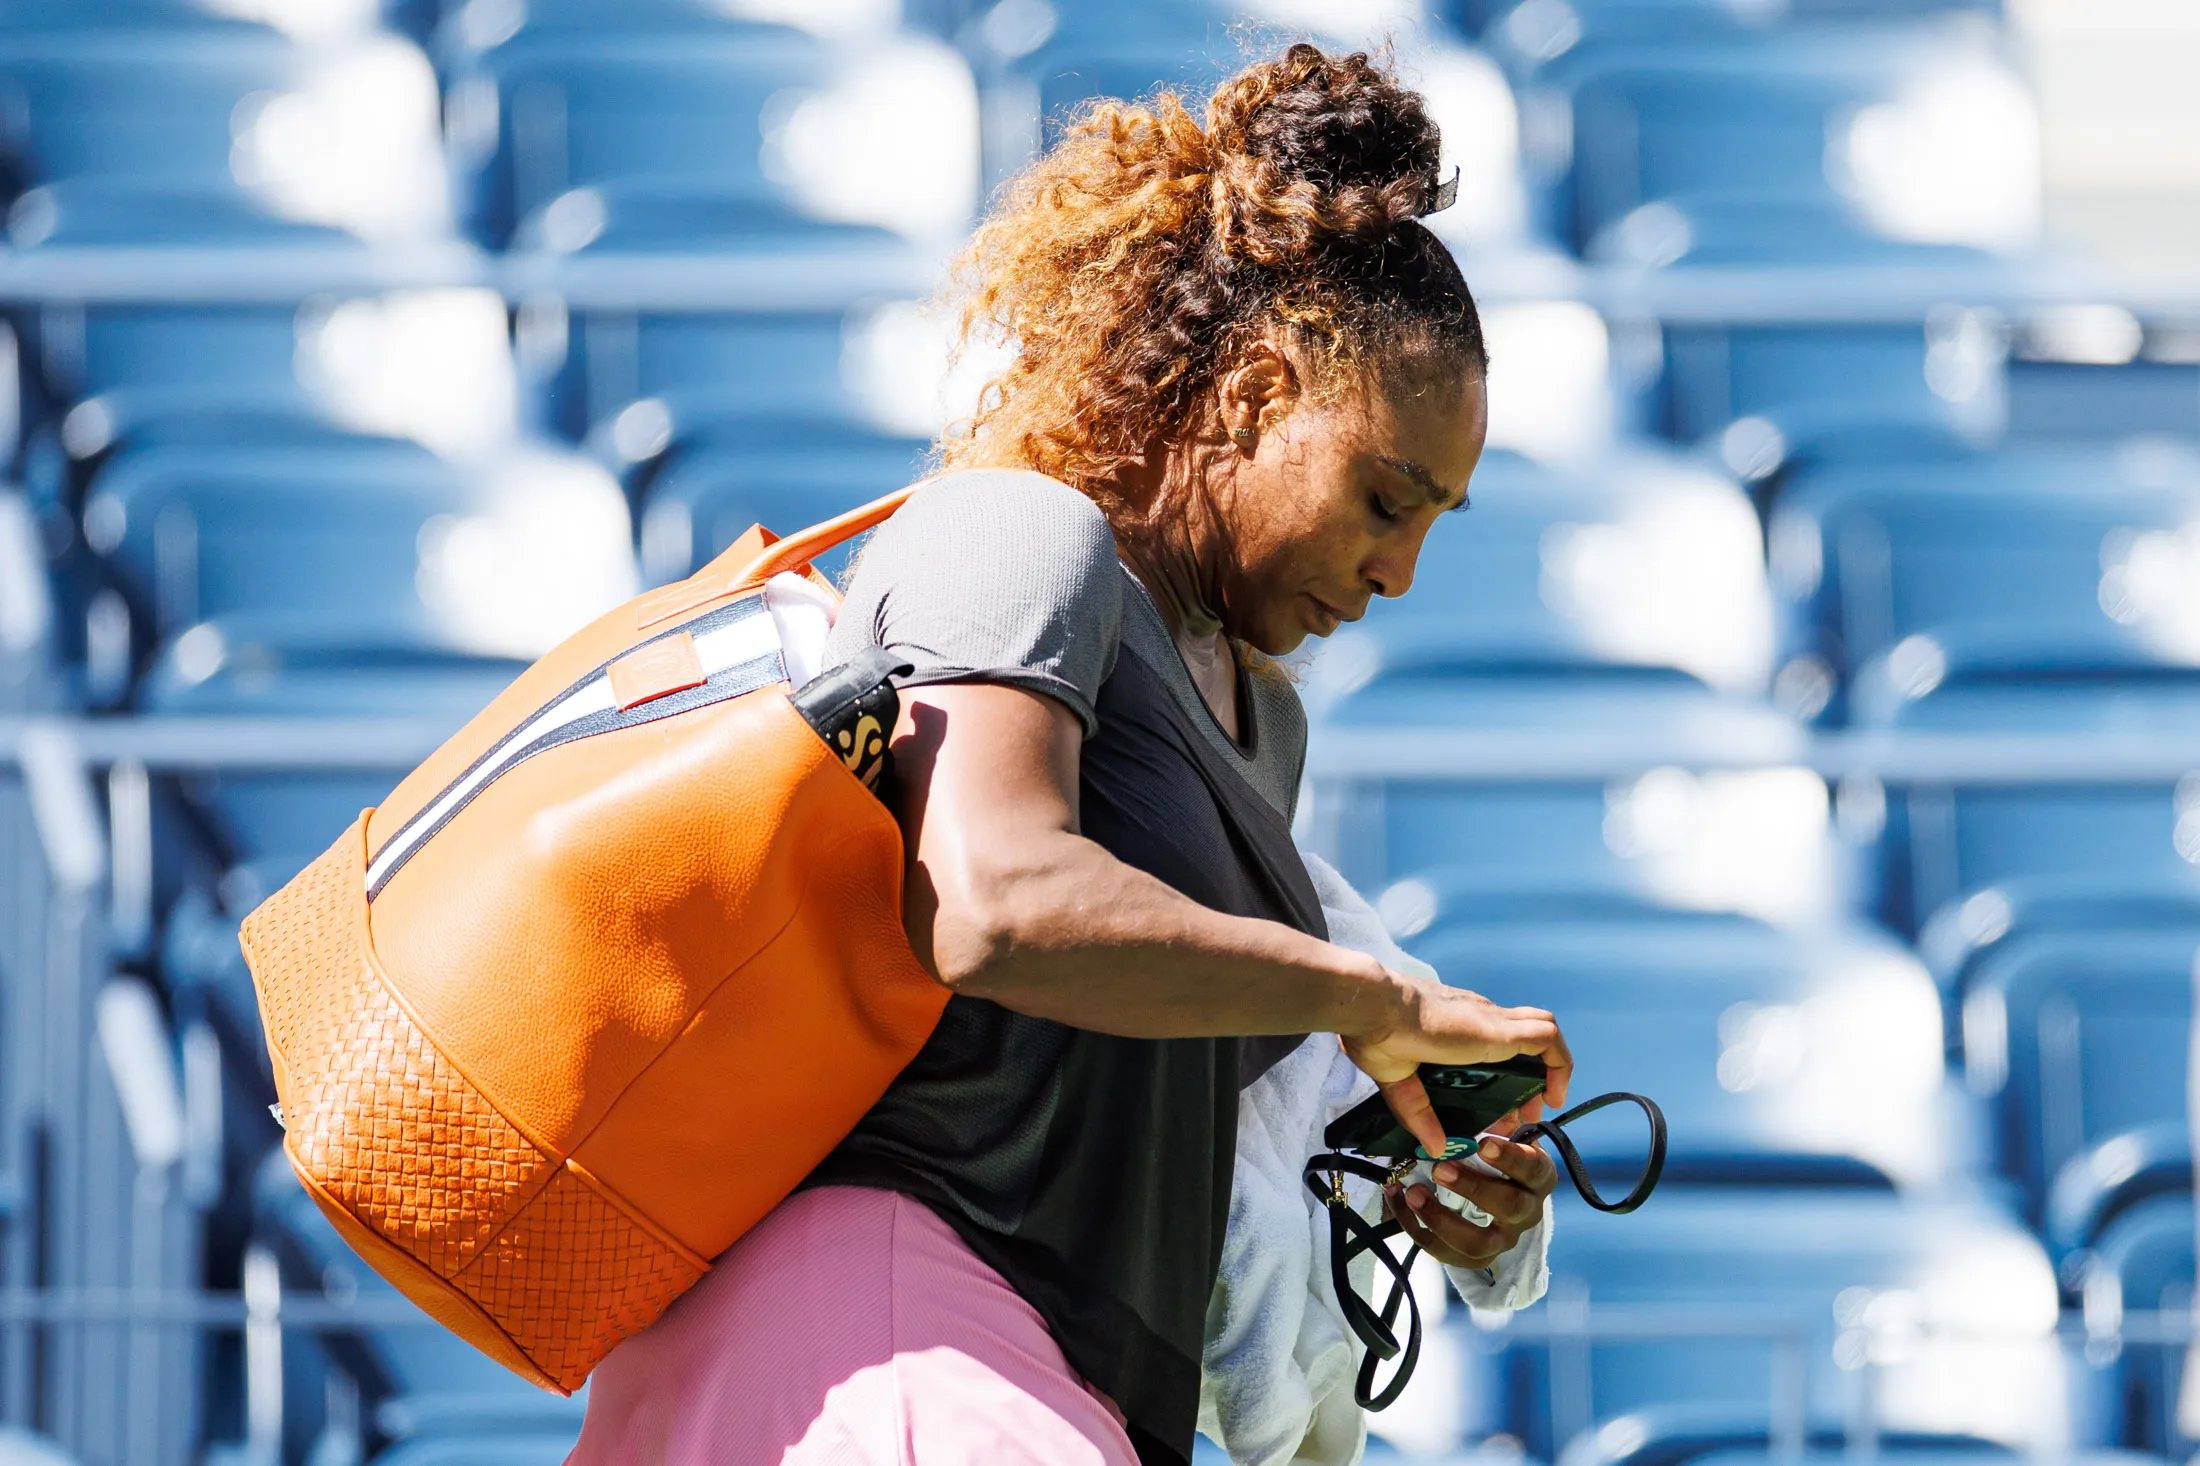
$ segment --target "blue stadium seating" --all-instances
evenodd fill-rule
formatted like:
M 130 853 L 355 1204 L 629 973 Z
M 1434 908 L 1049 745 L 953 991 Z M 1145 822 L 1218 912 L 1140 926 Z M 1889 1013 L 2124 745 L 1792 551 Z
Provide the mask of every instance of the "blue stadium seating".
M 1566 11 L 1572 26 L 1556 16 L 1547 22 L 1532 13 L 1518 40 L 1503 36 L 1516 51 L 1526 42 L 1531 48 L 1522 59 L 1541 62 L 1583 43 L 1635 43 L 1670 39 L 1677 35 L 1729 37 L 1774 27 L 1906 21 L 1946 14 L 1975 13 L 1998 18 L 2002 0 L 1786 0 L 1778 5 L 1733 4 L 1730 0 L 1573 0 Z M 1464 28 L 1489 40 L 1502 38 L 1496 29 L 1520 6 L 1519 0 L 1451 0 L 1449 9 Z
M 0 76 L 12 90 L 10 144 L 32 178 L 43 183 L 82 177 L 170 186 L 189 184 L 217 194 L 234 193 L 232 119 L 242 98 L 294 85 L 305 57 L 289 39 L 262 26 L 200 24 L 174 27 L 116 26 L 0 32 Z
M 1788 757 L 1799 751 L 1790 723 L 1770 709 L 1719 699 L 1676 672 L 1637 672 L 1598 677 L 1410 679 L 1377 682 L 1336 709 L 1321 727 L 1325 740 L 1366 733 L 1380 740 L 1365 746 L 1372 762 L 1393 746 L 1429 772 L 1377 773 L 1323 781 L 1307 811 L 1317 843 L 1349 879 L 1369 888 L 1435 867 L 1515 891 L 1525 887 L 1650 894 L 1651 873 L 1638 852 L 1614 845 L 1612 807 L 1628 783 L 1561 775 L 1484 781 L 1444 773 L 1446 741 L 1484 734 L 1509 741 L 1529 758 L 1536 744 L 1555 752 L 1588 727 L 1626 727 L 1652 748 L 1745 751 Z
M 421 598 L 422 531 L 436 518 L 484 513 L 492 488 L 482 468 L 454 463 L 409 442 L 381 438 L 236 448 L 180 443 L 121 455 L 98 474 L 85 508 L 86 537 L 139 608 L 155 637 L 170 637 L 201 621 L 219 618 L 257 642 L 342 643 L 359 648 L 466 650 L 467 637 Z
M 1875 1458 L 1895 1466 L 1993 1466 L 2025 1459 L 2022 1453 L 1967 1438 L 1936 1439 L 1900 1433 L 1875 1451 Z M 1764 1447 L 1723 1448 L 1690 1458 L 1707 1466 L 1763 1466 L 1783 1460 L 1799 1460 L 1807 1466 L 1830 1466 L 1855 1459 L 1855 1452 L 1846 1441 L 1829 1436 L 1798 1459 Z M 2152 1458 L 2136 1453 L 2100 1450 L 2069 1453 L 2068 1460 L 2088 1466 L 2139 1466 Z
M 1685 1466 L 1716 1454 L 1719 1458 L 1746 1457 L 1773 1447 L 1775 1431 L 1768 1410 L 1729 1406 L 1667 1405 L 1632 1411 L 1603 1422 L 1596 1430 L 1576 1437 L 1559 1457 L 1561 1466 Z M 1881 1432 L 1868 1446 L 1899 1458 L 1917 1455 L 1936 1461 L 1969 1457 L 1991 1460 L 2012 1454 L 1977 1437 L 1912 1431 Z M 1852 1444 L 1843 1423 L 1805 1416 L 1801 1444 L 1807 1458 Z M 1868 1445 L 1860 1439 L 1854 1443 L 1860 1451 Z
M 475 233 L 487 243 L 529 242 L 569 251 L 594 242 L 595 232 L 629 212 L 730 205 L 718 219 L 738 236 L 751 230 L 742 220 L 754 210 L 781 213 L 794 201 L 786 186 L 769 176 L 765 160 L 767 102 L 790 89 L 828 86 L 842 58 L 827 44 L 793 29 L 719 21 L 713 24 L 627 27 L 528 28 L 466 61 L 467 75 L 456 84 L 493 86 L 501 99 L 495 145 L 485 151 L 468 189 L 468 216 Z M 578 232 L 546 210 L 573 189 L 592 189 L 601 211 L 593 225 Z
M 1774 589 L 1783 601 L 1783 648 L 1791 666 L 1814 665 L 1837 685 L 1820 716 L 1829 721 L 1920 732 L 2189 738 L 2200 725 L 2200 685 L 2179 642 L 2178 610 L 2132 558 L 2168 545 L 2200 511 L 2200 483 L 2175 455 L 2081 448 L 2033 449 L 1995 454 L 1830 463 L 1800 469 L 1782 488 L 1769 531 Z M 2180 850 L 2174 792 L 2156 784 L 1898 788 L 1889 800 L 1885 913 L 1906 929 L 1991 886 L 2071 904 L 2083 889 L 2123 901 L 2144 893 L 2175 906 L 2193 886 L 2194 868 Z
M 2012 440 L 2119 440 L 2142 434 L 2200 435 L 2200 366 L 2184 362 L 2140 361 L 2111 365 L 2021 359 L 2010 363 L 2006 376 L 2007 420 Z
M 137 306 L 47 307 L 25 323 L 36 381 L 58 414 L 84 399 L 98 398 L 97 423 L 77 427 L 71 435 L 78 457 L 97 452 L 145 431 L 189 431 L 194 421 L 210 436 L 209 419 L 220 419 L 219 432 L 260 435 L 316 420 L 322 412 L 298 377 L 298 311 L 292 307 L 147 305 Z
M 828 431 L 821 434 L 777 433 L 754 438 L 712 439 L 680 449 L 649 481 L 640 522 L 644 575 L 653 584 L 683 578 L 730 545 L 753 524 L 760 524 L 783 535 L 851 509 L 923 477 L 927 445 L 924 441 Z M 853 545 L 820 558 L 819 569 L 836 578 L 852 552 Z
M 2094 931 L 2175 931 L 2189 933 L 2200 943 L 2200 868 L 2189 867 L 2182 873 L 2171 871 L 2169 880 L 2150 880 L 2144 872 L 2111 869 L 2008 879 L 1938 909 L 1919 936 L 1918 949 L 1951 1005 L 1959 1004 L 1981 962 L 2001 947 L 2036 934 Z
M 12 1427 L 0 1427 L 0 1466 L 76 1466 L 76 1458 L 68 1453 L 52 1438 Z
M 1817 31 L 1672 39 L 1637 44 L 1581 47 L 1563 54 L 1537 72 L 1537 83 L 1562 87 L 1572 106 L 1572 169 L 1552 214 L 1560 238 L 1584 253 L 1639 206 L 1661 202 L 1689 209 L 1741 204 L 1842 209 L 1849 203 L 1828 178 L 1829 133 L 1842 114 L 1890 95 L 1902 77 L 1904 57 L 1898 45 L 1882 35 Z
M 2061 925 L 2120 924 L 2117 908 L 2132 897 L 2142 897 L 2146 924 L 2190 925 L 2180 910 L 2188 904 L 2196 872 L 2178 843 L 2184 836 L 2176 788 L 2143 782 L 1921 786 L 1889 792 L 1882 909 L 1887 919 L 1906 932 L 1960 924 L 1966 901 L 1989 892 L 2060 891 L 2065 904 Z M 2010 688 L 2006 701 L 1986 694 L 1948 700 L 1959 731 L 1998 729 L 2070 736 L 2157 722 L 2148 701 L 2124 689 L 2097 692 L 2089 698 L 2035 686 Z M 2096 893 L 2108 897 L 2091 917 L 2085 909 Z M 1915 705 L 1929 713 L 1941 693 Z
M 483 1439 L 439 1436 L 402 1444 L 375 1457 L 375 1466 L 560 1466 L 571 1452 L 577 1433 L 531 1433 Z
M 225 633 L 221 622 L 201 624 L 213 634 L 211 647 L 169 645 L 146 674 L 138 705 L 143 712 L 181 716 L 339 717 L 416 719 L 454 731 L 515 677 L 523 664 L 492 658 L 396 653 L 341 643 L 317 646 L 282 640 L 257 641 Z M 228 861 L 293 860 L 300 866 L 324 850 L 363 808 L 376 804 L 397 781 L 399 770 L 289 772 L 234 770 L 190 782 L 191 801 L 208 814 Z M 201 659 L 218 662 L 209 673 Z
M 1434 527 L 1424 545 L 1410 597 L 1374 603 L 1337 660 L 1350 670 L 1352 693 L 1406 673 L 1418 678 L 1543 675 L 1649 668 L 1678 669 L 1714 686 L 1749 682 L 1750 657 L 1727 649 L 1728 638 L 1747 648 L 1764 608 L 1751 596 L 1761 574 L 1752 546 L 1747 502 L 1731 482 L 1690 466 L 1655 457 L 1604 464 L 1594 473 L 1553 469 L 1511 453 L 1492 451 L 1476 472 L 1470 508 Z M 1706 647 L 1705 627 L 1689 626 L 1647 643 L 1619 638 L 1595 619 L 1593 577 L 1570 571 L 1561 538 L 1584 526 L 1614 526 L 1613 556 L 1635 563 L 1611 568 L 1619 574 L 1672 552 L 1646 542 L 1667 515 L 1696 526 L 1690 575 L 1730 582 L 1736 605 L 1712 632 L 1719 644 Z M 1327 704 L 1338 694 L 1314 691 Z
M 2096 1243 L 2085 1266 L 2085 1316 L 2089 1324 L 2113 1327 L 2129 1312 L 2186 1311 L 2193 1305 L 2195 1228 L 2192 1196 L 2166 1194 L 2138 1204 L 2109 1226 Z M 2176 1423 L 2186 1350 L 2171 1343 L 2125 1343 L 2093 1378 L 2091 1429 L 2116 1444 L 2166 1457 L 2188 1454 L 2196 1443 Z
M 1979 963 L 1964 999 L 1965 1065 L 1975 1087 L 1994 1096 L 1997 1157 L 2002 1171 L 2022 1184 L 2031 1213 L 2037 1216 L 2059 1171 L 2099 1140 L 2146 1125 L 2183 1120 L 2198 941 L 2190 931 L 2160 932 L 2082 931 L 2039 935 L 2004 943 Z
M 665 443 L 726 434 L 768 435 L 792 420 L 861 431 L 871 410 L 851 385 L 843 364 L 859 316 L 834 308 L 761 314 L 590 312 L 574 323 L 566 364 L 552 387 L 551 419 L 571 437 L 599 436 L 634 402 L 648 400 L 666 414 Z
M 1800 1329 L 1809 1361 L 1826 1360 L 1840 1329 L 1858 1326 L 1873 1294 L 1941 1294 L 1930 1307 L 1947 1315 L 1992 1317 L 2015 1347 L 2033 1349 L 2041 1385 L 2058 1369 L 2051 1339 L 2055 1289 L 2049 1265 L 2029 1238 L 1994 1210 L 1956 1201 L 1929 1201 L 1865 1189 L 1674 1189 L 1627 1218 L 1606 1218 L 1562 1198 L 1554 1236 L 1552 1293 L 1546 1309 L 1628 1309 L 1717 1310 L 1732 1322 Z M 1578 1428 L 1650 1407 L 1684 1405 L 1765 1411 L 1774 1389 L 1774 1355 L 1762 1338 L 1669 1338 L 1516 1345 L 1510 1353 L 1509 1429 L 1536 1455 L 1557 1450 Z M 1811 1417 L 1838 1420 L 1844 1412 L 1838 1371 L 1812 1365 L 1806 1399 Z M 1901 1391 L 1898 1362 L 1882 1372 L 1883 1403 Z M 1895 1411 L 1882 1419 L 1889 1430 L 1906 1428 Z M 1907 1368 L 1931 1369 L 1924 1355 L 1912 1355 Z M 1968 1276 L 1955 1272 L 1958 1259 L 1967 1259 Z M 1553 1391 L 1559 1395 L 1554 1439 Z
M 1566 913 L 1542 921 L 1440 924 L 1409 947 L 1453 983 L 1472 988 L 1502 1004 L 1541 1006 L 1561 1015 L 1585 1095 L 1616 1089 L 1652 1095 L 1666 1111 L 1671 1130 L 1668 1183 L 1886 1188 L 1895 1180 L 1935 1179 L 1942 1163 L 1923 1141 L 1893 1133 L 1907 1115 L 1932 1108 L 1940 1087 L 1941 1016 L 1928 977 L 1901 947 L 1867 930 L 1805 936 L 1737 918 L 1583 923 Z M 1584 1122 L 1576 1142 L 1602 1172 L 1638 1170 L 1645 1142 L 1632 1110 Z M 1843 1101 L 1812 1101 L 1818 1092 L 1843 1093 Z
M 2073 1256 L 2093 1246 L 2111 1223 L 2142 1202 L 2165 1195 L 2181 1195 L 2193 1189 L 2193 1151 L 2188 1126 L 2181 1120 L 2144 1125 L 2099 1141 L 2061 1167 L 2051 1191 L 2042 1228 L 2044 1241 L 2066 1275 Z
M 2051 747 L 2200 746 L 2200 660 L 2175 580 L 2200 510 L 2200 460 L 2131 433 L 2200 435 L 2200 375 L 2147 319 L 2144 353 L 2119 366 L 2060 359 L 2023 315 L 1911 311 L 1915 302 L 2023 299 L 2030 266 L 1977 249 L 1885 238 L 1837 176 L 1851 112 L 1900 94 L 1928 56 L 1985 58 L 2000 0 L 1441 0 L 1430 17 L 1484 43 L 1516 84 L 1538 241 L 1582 257 L 1596 302 L 1682 299 L 1682 313 L 1613 346 L 1629 425 L 1681 444 L 1561 470 L 1493 451 L 1469 512 L 1436 528 L 1412 594 L 1335 637 L 1302 680 L 1319 747 L 1301 827 L 1451 981 L 1560 1012 L 1587 1091 L 1631 1087 L 1658 1097 L 1674 1127 L 1667 1185 L 1638 1216 L 1608 1220 L 1562 1198 L 1548 1320 L 1669 1309 L 1673 1336 L 1551 1345 L 1458 1321 L 1499 1440 L 1436 1459 L 1495 1466 L 1509 1449 L 1560 1466 L 1774 1466 L 1766 1344 L 1697 1328 L 1788 1320 L 1807 1337 L 1807 1466 L 1859 1459 L 1850 1371 L 1868 1313 L 2018 1334 L 2017 1352 L 1936 1375 L 1939 1336 L 1878 1375 L 1891 1418 L 1870 1453 L 1890 1466 L 2015 1466 L 2009 1448 L 1917 1426 L 1919 1391 L 1993 1367 L 2004 1394 L 2060 1398 L 2047 1312 L 2059 1280 L 2083 1406 L 2070 1460 L 2112 1466 L 2192 1452 L 2169 1418 L 2181 1350 L 2112 1340 L 2117 1317 L 2191 1303 L 2191 1145 L 2183 1106 L 2200 920 L 2200 785 L 1970 781 L 1888 788 L 1876 910 L 1917 945 L 1840 921 L 1781 923 L 1648 840 L 1644 800 L 1694 767 L 1776 766 L 1821 814 L 1799 717 L 1866 735 L 2025 736 Z M 23 402 L 5 441 L 52 558 L 58 688 L 167 719 L 402 719 L 426 741 L 473 715 L 522 665 L 457 638 L 419 588 L 424 528 L 489 508 L 488 469 L 345 429 L 311 352 L 315 313 L 254 275 L 236 301 L 160 287 L 163 260 L 272 262 L 280 279 L 396 261 L 339 228 L 284 219 L 239 169 L 257 99 L 297 89 L 336 51 L 186 0 L 0 0 L 0 183 L 12 270 L 151 266 L 142 300 L 103 275 L 90 301 L 9 299 Z M 985 79 L 987 164 L 999 170 L 1092 98 L 1176 85 L 1192 96 L 1281 35 L 1227 0 L 909 1 L 861 37 L 735 19 L 724 0 L 379 0 L 380 22 L 435 54 L 461 224 L 529 323 L 524 414 L 624 474 L 647 583 L 688 574 L 755 521 L 786 532 L 898 487 L 923 470 L 867 313 L 923 293 L 946 242 L 853 222 L 789 172 L 774 135 L 802 94 L 841 84 L 876 46 L 937 35 Z M 156 966 L 173 1026 L 213 1025 L 224 1053 L 225 1193 L 207 1210 L 207 1285 L 233 1288 L 247 1237 L 279 1254 L 286 1290 L 401 1309 L 272 1156 L 271 1082 L 237 921 L 395 782 L 397 768 L 164 770 L 151 784 L 155 932 L 114 959 Z M 583 1407 L 536 1392 L 426 1322 L 285 1335 L 285 1466 L 549 1466 L 569 1451 Z M 206 1460 L 243 1428 L 233 1337 L 205 1348 Z M 1616 1110 L 1578 1133 L 1600 1182 L 1621 1182 L 1642 1151 L 1640 1121 Z M 119 592 L 135 626 L 125 675 L 90 677 L 88 617 Z M 70 1460 L 0 1426 L 0 1462 Z M 1967 1103 L 1939 1088 L 1943 1051 L 1984 1094 Z M 1661 614 L 1714 584 L 1716 607 L 1685 626 Z
M 1974 671 L 1986 677 L 2034 672 L 2169 673 L 2183 664 L 2160 644 L 2139 591 L 2117 589 L 2115 565 L 2141 534 L 2173 534 L 2200 512 L 2200 473 L 2176 456 L 2082 448 L 2036 448 L 2000 454 L 1827 466 L 1797 475 L 1784 486 L 1771 528 L 1774 587 L 1783 600 L 1787 652 L 1813 655 L 1854 677 L 1908 636 L 1930 636 L 1943 665 L 1936 677 L 1914 676 L 1904 685 L 1917 695 Z M 1891 722 L 1905 699 L 1882 694 L 1856 714 Z
M 1692 1466 L 1695 1462 L 1748 1463 L 1801 1460 L 1820 1466 L 1866 1454 L 1911 1466 L 1983 1466 L 2023 1459 L 2023 1452 L 1971 1435 L 1905 1430 L 1881 1432 L 1867 1442 L 1837 1421 L 1806 1420 L 1800 1457 L 1775 1444 L 1774 1432 L 1766 1412 L 1715 1407 L 1666 1406 L 1634 1411 L 1605 1422 L 1595 1431 L 1577 1438 L 1559 1457 L 1559 1466 Z M 2070 1459 L 2091 1466 L 2136 1466 L 2149 1458 L 2105 1450 L 2070 1451 Z

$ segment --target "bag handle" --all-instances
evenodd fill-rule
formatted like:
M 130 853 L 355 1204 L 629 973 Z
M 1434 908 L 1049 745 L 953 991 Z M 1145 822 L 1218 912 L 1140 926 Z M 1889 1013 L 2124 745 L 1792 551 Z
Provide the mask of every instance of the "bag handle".
M 760 584 L 776 574 L 804 563 L 891 518 L 923 482 L 894 491 L 870 503 L 777 541 L 737 573 L 736 585 Z
M 639 630 L 770 579 L 773 575 L 806 562 L 889 519 L 925 481 L 920 481 L 838 516 L 779 540 L 756 528 L 689 577 L 644 596 L 636 606 Z

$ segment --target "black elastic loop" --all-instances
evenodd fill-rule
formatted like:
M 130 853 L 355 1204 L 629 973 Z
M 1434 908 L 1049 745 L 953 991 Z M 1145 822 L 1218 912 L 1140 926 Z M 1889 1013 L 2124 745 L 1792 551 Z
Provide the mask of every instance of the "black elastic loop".
M 1354 1387 L 1355 1401 L 1366 1410 L 1382 1410 L 1395 1401 L 1414 1372 L 1423 1336 L 1420 1313 L 1408 1276 L 1420 1249 L 1411 1246 L 1402 1262 L 1383 1243 L 1404 1231 L 1396 1219 L 1371 1224 L 1342 1195 L 1342 1178 L 1348 1174 L 1385 1189 L 1404 1171 L 1355 1156 L 1333 1151 L 1311 1158 L 1303 1169 L 1303 1182 L 1330 1212 L 1332 1285 L 1348 1326 L 1366 1349 Z M 1524 1145 L 1546 1137 L 1554 1144 L 1576 1190 L 1589 1206 L 1605 1213 L 1623 1214 L 1641 1207 L 1659 1183 L 1666 1157 L 1668 1127 L 1656 1102 L 1636 1093 L 1612 1092 L 1592 1099 L 1551 1119 L 1521 1125 L 1510 1138 Z M 1625 1198 L 1607 1203 L 1596 1189 L 1564 1125 L 1619 1102 L 1631 1102 L 1644 1109 L 1651 1131 L 1650 1157 L 1642 1177 Z M 1352 1289 L 1347 1264 L 1363 1251 L 1374 1256 L 1393 1277 L 1391 1290 L 1379 1312 Z M 1398 1361 L 1392 1380 L 1379 1393 L 1373 1386 L 1379 1363 L 1394 1358 Z M 1402 1349 L 1394 1328 L 1401 1304 L 1409 1311 L 1409 1335 Z
M 1655 1102 L 1639 1094 L 1615 1091 L 1590 1100 L 1554 1118 L 1521 1125 L 1510 1138 L 1523 1144 L 1547 1137 L 1555 1145 L 1575 1187 L 1585 1203 L 1602 1212 L 1624 1215 L 1640 1207 L 1650 1196 L 1662 1176 L 1667 1147 L 1667 1129 L 1664 1116 Z M 1650 1156 L 1642 1176 L 1628 1195 L 1617 1202 L 1606 1202 L 1595 1187 L 1576 1148 L 1562 1127 L 1581 1117 L 1619 1102 L 1632 1102 L 1645 1110 L 1651 1133 Z

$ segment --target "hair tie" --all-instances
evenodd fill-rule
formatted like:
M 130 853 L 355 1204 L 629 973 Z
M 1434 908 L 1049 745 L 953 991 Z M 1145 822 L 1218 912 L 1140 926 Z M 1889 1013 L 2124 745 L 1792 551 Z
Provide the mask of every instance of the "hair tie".
M 1460 185 L 1461 169 L 1456 164 L 1452 178 L 1434 186 L 1430 192 L 1428 201 L 1414 217 L 1424 217 L 1447 209 L 1455 203 Z

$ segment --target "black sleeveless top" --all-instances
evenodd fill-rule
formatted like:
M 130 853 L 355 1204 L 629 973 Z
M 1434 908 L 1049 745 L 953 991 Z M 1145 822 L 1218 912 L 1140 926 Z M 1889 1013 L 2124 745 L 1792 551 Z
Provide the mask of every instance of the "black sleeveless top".
M 1231 1190 L 1239 1089 L 1293 1049 L 1303 1036 L 1150 1040 L 1108 1036 L 1014 1013 L 987 1000 L 955 996 L 925 1049 L 806 1184 L 857 1184 L 895 1190 L 926 1202 L 1041 1314 L 1074 1369 L 1119 1405 L 1143 1462 L 1182 1466 L 1194 1447 L 1204 1315 L 1217 1272 Z M 1096 730 L 1083 745 L 1080 769 L 1081 831 L 1115 856 L 1218 912 L 1277 921 L 1326 938 L 1320 906 L 1282 815 L 1213 747 L 1129 637 L 1095 698 Z

